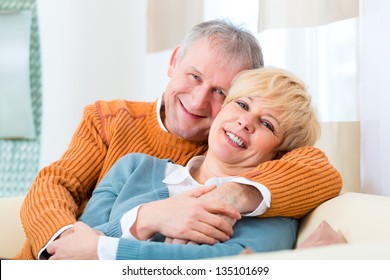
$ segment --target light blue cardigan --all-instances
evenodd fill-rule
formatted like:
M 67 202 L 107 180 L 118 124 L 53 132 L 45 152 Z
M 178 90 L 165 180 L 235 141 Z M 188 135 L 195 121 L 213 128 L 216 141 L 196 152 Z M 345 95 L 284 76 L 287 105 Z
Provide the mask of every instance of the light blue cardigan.
M 162 182 L 168 160 L 163 160 L 143 154 L 128 154 L 120 159 L 105 176 L 95 190 L 80 220 L 94 228 L 103 232 L 108 236 L 120 238 L 118 247 L 116 259 L 131 259 L 135 260 L 156 259 L 194 259 L 226 256 L 239 254 L 245 248 L 249 248 L 255 252 L 262 252 L 286 249 L 291 249 L 295 243 L 298 220 L 283 217 L 269 218 L 254 218 L 244 217 L 235 224 L 233 236 L 226 242 L 211 245 L 165 244 L 163 236 L 157 236 L 154 241 L 138 241 L 121 238 L 120 218 L 127 212 L 142 203 L 169 198 L 168 188 Z

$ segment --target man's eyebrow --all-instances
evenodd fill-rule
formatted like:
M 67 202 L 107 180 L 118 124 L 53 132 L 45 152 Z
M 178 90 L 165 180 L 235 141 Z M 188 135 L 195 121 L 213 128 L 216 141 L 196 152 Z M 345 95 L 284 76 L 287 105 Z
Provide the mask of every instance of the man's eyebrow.
M 188 69 L 189 71 L 194 72 L 195 72 L 202 75 L 202 72 L 195 67 L 193 66 L 189 66 Z

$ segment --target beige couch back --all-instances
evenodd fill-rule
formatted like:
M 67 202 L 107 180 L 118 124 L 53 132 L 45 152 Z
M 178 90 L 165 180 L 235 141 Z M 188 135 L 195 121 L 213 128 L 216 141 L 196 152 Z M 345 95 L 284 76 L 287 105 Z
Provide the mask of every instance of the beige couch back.
M 22 248 L 24 242 L 26 238 L 23 229 L 20 218 L 20 210 L 24 197 L 10 197 L 6 198 L 0 198 L 0 220 L 1 224 L 0 245 L 0 258 L 11 258 L 15 256 Z
M 340 173 L 343 179 L 343 192 L 360 192 L 361 181 L 360 176 L 360 122 L 356 121 L 350 122 L 327 122 L 321 123 L 321 136 L 315 146 L 324 151 L 333 165 Z
M 300 245 L 318 226 L 323 220 L 327 221 L 330 226 L 337 232 L 341 233 L 347 243 L 356 243 L 377 241 L 386 240 L 390 240 L 390 197 L 381 196 L 359 193 L 349 192 L 343 194 L 324 203 L 311 212 L 301 221 L 298 233 L 297 245 Z

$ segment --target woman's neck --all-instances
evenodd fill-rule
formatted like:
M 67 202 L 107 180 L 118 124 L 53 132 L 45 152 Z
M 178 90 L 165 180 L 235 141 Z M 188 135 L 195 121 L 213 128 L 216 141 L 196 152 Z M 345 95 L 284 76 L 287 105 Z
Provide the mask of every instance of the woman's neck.
M 209 156 L 206 155 L 204 160 L 198 168 L 193 168 L 189 171 L 194 180 L 201 184 L 205 184 L 205 182 L 211 178 L 218 178 L 222 177 L 235 176 L 240 174 L 244 172 L 244 169 L 242 171 L 235 166 L 228 166 L 230 165 L 215 160 L 211 160 Z

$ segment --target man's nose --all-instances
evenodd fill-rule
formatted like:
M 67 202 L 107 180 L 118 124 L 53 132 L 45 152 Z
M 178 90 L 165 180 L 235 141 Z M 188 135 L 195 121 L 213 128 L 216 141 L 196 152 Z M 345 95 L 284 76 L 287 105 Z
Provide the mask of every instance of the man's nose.
M 211 90 L 209 87 L 205 86 L 200 86 L 202 87 L 197 87 L 192 93 L 192 100 L 191 105 L 193 109 L 198 110 L 202 110 L 208 107 L 210 103 L 211 94 Z

